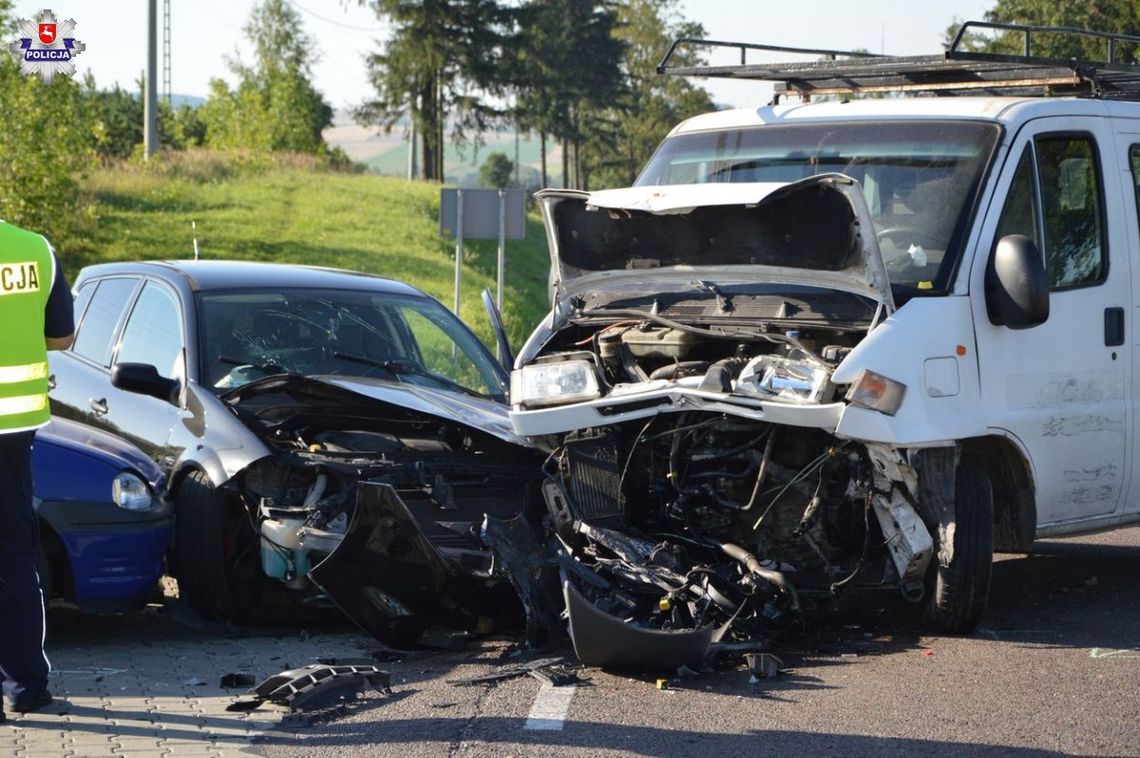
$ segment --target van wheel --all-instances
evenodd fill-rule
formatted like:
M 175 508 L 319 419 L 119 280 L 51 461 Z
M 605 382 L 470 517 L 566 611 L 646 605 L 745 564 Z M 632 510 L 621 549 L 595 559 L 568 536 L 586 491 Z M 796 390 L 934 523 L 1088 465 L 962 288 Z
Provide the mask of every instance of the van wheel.
M 176 526 L 174 552 L 180 597 L 202 618 L 221 621 L 236 621 L 244 617 L 255 602 L 256 598 L 238 563 L 249 554 L 254 537 L 240 506 L 214 488 L 204 473 L 196 471 L 187 475 L 175 495 Z
M 963 459 L 956 472 L 955 491 L 955 519 L 953 556 L 949 566 L 942 567 L 935 556 L 934 566 L 928 574 L 929 604 L 926 611 L 927 625 L 938 631 L 950 633 L 968 633 L 978 625 L 987 602 L 992 572 L 993 497 L 991 483 L 985 468 L 974 461 Z M 935 534 L 936 549 L 940 534 Z

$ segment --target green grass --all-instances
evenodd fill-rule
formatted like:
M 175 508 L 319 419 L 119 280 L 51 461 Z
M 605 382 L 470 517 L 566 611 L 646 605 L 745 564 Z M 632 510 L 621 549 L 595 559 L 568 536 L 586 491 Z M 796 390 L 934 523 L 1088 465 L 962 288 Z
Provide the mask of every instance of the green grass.
M 84 180 L 91 199 L 83 233 L 57 245 L 66 270 L 73 278 L 81 266 L 98 262 L 192 257 L 193 221 L 203 258 L 269 261 L 333 267 L 370 272 L 411 283 L 451 307 L 453 295 L 455 241 L 438 236 L 439 185 L 373 175 L 332 172 L 305 158 L 271 158 L 199 152 L 154 161 L 144 166 L 133 164 L 99 170 Z M 544 231 L 537 215 L 528 217 L 525 240 L 508 240 L 504 316 L 515 348 L 547 310 L 547 256 Z M 491 346 L 490 329 L 480 298 L 481 290 L 495 286 L 496 242 L 468 241 L 464 257 L 461 317 Z

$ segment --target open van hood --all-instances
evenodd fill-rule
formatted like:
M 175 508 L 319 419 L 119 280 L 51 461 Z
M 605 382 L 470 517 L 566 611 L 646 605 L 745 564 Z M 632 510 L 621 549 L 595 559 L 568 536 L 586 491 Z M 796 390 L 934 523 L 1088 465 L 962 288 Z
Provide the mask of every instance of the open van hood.
M 744 282 L 783 283 L 826 288 L 863 295 L 882 304 L 888 314 L 895 310 L 888 279 L 874 232 L 874 226 L 859 183 L 844 174 L 821 174 L 791 183 L 731 183 L 635 187 L 594 192 L 548 189 L 539 192 L 552 261 L 552 285 L 556 308 L 567 298 L 603 289 L 650 290 L 674 281 L 709 280 L 717 283 Z

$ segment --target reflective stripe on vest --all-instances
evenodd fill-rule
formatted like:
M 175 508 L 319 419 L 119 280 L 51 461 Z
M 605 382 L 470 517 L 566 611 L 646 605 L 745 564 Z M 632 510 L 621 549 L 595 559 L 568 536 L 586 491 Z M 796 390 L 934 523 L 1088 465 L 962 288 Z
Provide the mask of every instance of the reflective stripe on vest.
M 0 417 L 17 415 L 42 411 L 47 407 L 47 396 L 43 394 L 36 394 L 4 398 L 0 398 Z
M 44 361 L 16 366 L 0 366 L 0 384 L 17 383 L 47 378 L 48 374 L 48 364 Z

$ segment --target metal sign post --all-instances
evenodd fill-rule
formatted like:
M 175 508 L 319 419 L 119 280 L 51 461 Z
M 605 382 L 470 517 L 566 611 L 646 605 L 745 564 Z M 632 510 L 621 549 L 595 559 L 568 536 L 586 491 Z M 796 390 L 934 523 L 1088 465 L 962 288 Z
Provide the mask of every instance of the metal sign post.
M 455 191 L 457 196 L 456 209 L 456 250 L 454 296 L 454 312 L 458 317 L 460 314 L 460 303 L 463 249 L 464 199 L 464 192 L 461 188 Z
M 499 205 L 498 210 L 499 232 L 497 256 L 497 280 L 496 303 L 501 312 L 503 304 L 506 227 L 506 190 L 501 187 L 498 191 Z
M 525 237 L 525 191 L 516 189 L 453 189 L 443 188 L 440 197 L 440 232 L 443 237 L 456 236 L 456 264 L 454 310 L 458 316 L 460 306 L 461 272 L 464 239 L 498 239 L 497 268 L 497 305 L 502 308 L 505 286 L 505 239 L 521 239 Z

